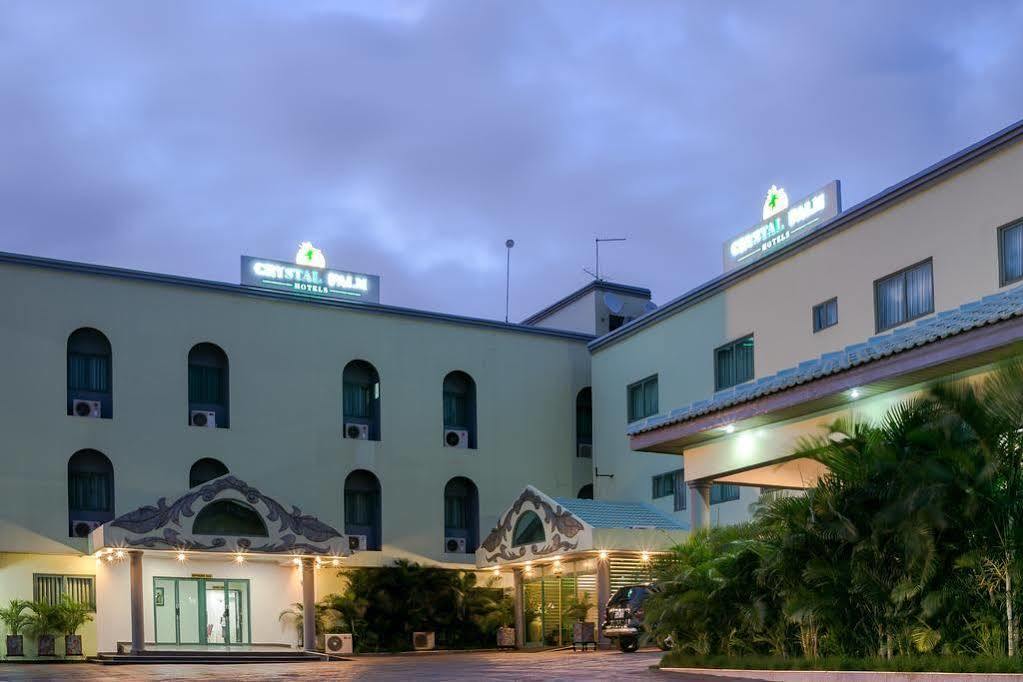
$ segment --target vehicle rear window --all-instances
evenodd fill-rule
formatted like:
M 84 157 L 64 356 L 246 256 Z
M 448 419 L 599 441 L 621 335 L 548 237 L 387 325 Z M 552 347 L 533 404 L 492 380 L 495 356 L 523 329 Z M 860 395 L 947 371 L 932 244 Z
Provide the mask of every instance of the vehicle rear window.
M 644 586 L 627 586 L 619 589 L 611 599 L 608 604 L 615 605 L 627 605 L 634 606 L 643 601 L 649 592 L 648 588 Z

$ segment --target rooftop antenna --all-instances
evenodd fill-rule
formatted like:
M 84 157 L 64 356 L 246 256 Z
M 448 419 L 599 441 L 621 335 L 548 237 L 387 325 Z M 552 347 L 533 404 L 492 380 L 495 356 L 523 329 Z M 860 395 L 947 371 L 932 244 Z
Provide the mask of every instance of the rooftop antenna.
M 505 323 L 509 322 L 510 270 L 510 253 L 515 244 L 514 240 L 509 239 L 505 241 L 506 251 L 506 300 Z
M 626 238 L 603 238 L 597 237 L 595 240 L 595 271 L 592 272 L 584 268 L 584 271 L 591 275 L 596 280 L 601 281 L 599 265 L 599 251 L 600 243 L 605 242 L 619 242 L 626 241 Z

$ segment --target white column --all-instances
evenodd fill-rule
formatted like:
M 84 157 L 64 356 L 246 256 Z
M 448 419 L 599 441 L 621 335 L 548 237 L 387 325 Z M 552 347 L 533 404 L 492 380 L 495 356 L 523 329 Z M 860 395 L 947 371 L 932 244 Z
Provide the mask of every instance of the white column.
M 604 649 L 610 648 L 611 644 L 610 640 L 602 635 L 602 625 L 606 618 L 606 609 L 607 603 L 611 596 L 610 591 L 610 557 L 602 559 L 598 558 L 597 565 L 597 608 L 598 612 L 597 633 L 598 644 L 599 648 Z
M 517 648 L 524 648 L 525 644 L 525 627 L 526 627 L 524 615 L 524 582 L 522 569 L 514 569 L 513 574 L 514 619 L 515 635 L 515 644 Z
M 315 614 L 315 570 L 313 560 L 305 557 L 302 561 L 303 620 L 303 645 L 306 650 L 314 650 L 316 646 Z
M 690 490 L 689 502 L 690 524 L 691 531 L 709 528 L 711 520 L 710 515 L 710 493 L 713 482 L 707 481 L 692 481 L 687 483 Z
M 141 654 L 145 650 L 144 633 L 144 611 L 143 588 L 142 550 L 128 550 L 129 564 L 130 608 L 131 642 L 131 654 Z

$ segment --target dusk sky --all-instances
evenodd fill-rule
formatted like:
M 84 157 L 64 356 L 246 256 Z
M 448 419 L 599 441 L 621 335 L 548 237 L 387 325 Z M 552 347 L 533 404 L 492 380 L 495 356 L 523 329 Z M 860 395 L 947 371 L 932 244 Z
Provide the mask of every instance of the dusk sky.
M 0 250 L 235 282 L 241 253 L 290 260 L 303 239 L 322 247 L 331 266 L 381 275 L 383 303 L 493 318 L 504 316 L 505 240 L 513 237 L 511 317 L 518 320 L 589 281 L 594 236 L 628 237 L 601 250 L 602 273 L 610 280 L 649 287 L 660 304 L 721 272 L 721 242 L 759 219 L 764 192 L 775 183 L 794 199 L 839 178 L 846 208 L 1023 116 L 1023 2 L 735 2 L 656 1 L 250 2 L 143 2 L 44 3 L 31 0 L 0 5 Z

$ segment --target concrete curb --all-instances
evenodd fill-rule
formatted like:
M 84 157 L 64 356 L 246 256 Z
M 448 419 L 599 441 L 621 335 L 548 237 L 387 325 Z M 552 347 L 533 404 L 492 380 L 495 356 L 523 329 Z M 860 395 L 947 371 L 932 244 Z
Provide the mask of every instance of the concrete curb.
M 701 668 L 660 668 L 665 672 L 719 677 L 762 680 L 766 682 L 954 682 L 1023 682 L 1023 673 L 962 673 L 940 672 L 891 672 L 871 671 L 751 670 Z

